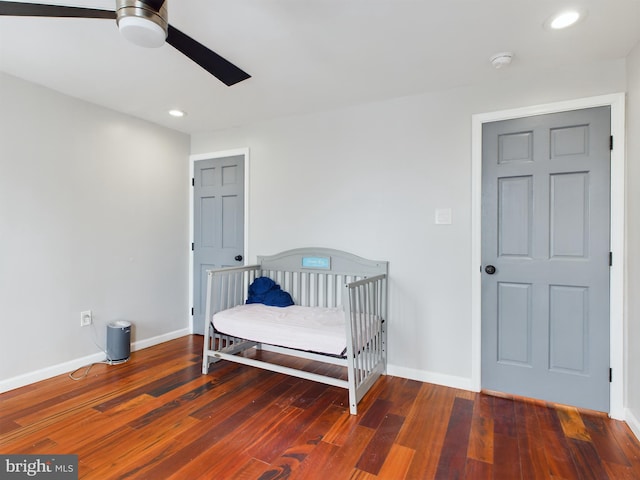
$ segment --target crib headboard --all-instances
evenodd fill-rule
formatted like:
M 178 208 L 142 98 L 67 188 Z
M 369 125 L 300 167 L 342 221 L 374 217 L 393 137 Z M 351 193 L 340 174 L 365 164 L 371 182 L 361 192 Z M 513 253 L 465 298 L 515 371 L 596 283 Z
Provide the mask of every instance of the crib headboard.
M 342 287 L 347 283 L 382 274 L 388 275 L 388 262 L 369 260 L 350 253 L 328 248 L 316 248 L 312 247 L 289 250 L 274 255 L 257 257 L 262 276 L 268 276 L 278 283 L 282 288 L 291 294 L 296 304 L 306 306 L 336 307 L 342 305 Z

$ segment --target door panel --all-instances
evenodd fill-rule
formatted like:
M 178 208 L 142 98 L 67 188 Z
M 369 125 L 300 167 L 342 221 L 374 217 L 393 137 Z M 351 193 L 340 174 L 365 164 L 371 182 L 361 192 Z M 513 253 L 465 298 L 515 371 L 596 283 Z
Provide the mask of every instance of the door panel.
M 498 362 L 503 363 L 510 363 L 531 366 L 531 284 L 498 283 Z
M 588 289 L 584 287 L 574 287 L 558 285 L 551 285 L 550 290 L 550 365 L 551 370 L 573 373 L 588 374 L 588 318 L 587 314 L 588 308 Z
M 609 411 L 609 284 L 610 110 L 608 106 L 483 124 L 482 265 L 494 265 L 495 273 L 482 272 L 482 388 L 603 411 Z
M 589 172 L 576 172 L 576 173 L 554 174 L 550 176 L 551 183 L 550 220 L 550 254 L 551 258 L 568 257 L 588 259 L 589 225 Z
M 498 179 L 498 213 L 499 217 L 498 226 L 498 240 L 499 256 L 522 257 L 531 258 L 533 209 L 532 194 L 532 176 L 510 177 Z
M 243 260 L 238 261 L 235 257 L 244 255 L 244 155 L 233 156 L 196 161 L 194 165 L 194 233 L 193 260 L 194 266 L 193 311 L 194 333 L 203 334 L 208 269 L 241 265 Z

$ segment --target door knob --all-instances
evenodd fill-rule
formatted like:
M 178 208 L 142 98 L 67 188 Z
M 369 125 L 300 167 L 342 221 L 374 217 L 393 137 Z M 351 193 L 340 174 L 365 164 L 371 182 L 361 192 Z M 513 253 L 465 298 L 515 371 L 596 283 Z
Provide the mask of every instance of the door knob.
M 496 270 L 495 266 L 491 265 L 487 265 L 484 270 L 487 274 L 492 275 L 496 272 Z
M 241 261 L 243 260 L 243 256 L 241 255 L 237 255 L 233 258 L 237 261 Z

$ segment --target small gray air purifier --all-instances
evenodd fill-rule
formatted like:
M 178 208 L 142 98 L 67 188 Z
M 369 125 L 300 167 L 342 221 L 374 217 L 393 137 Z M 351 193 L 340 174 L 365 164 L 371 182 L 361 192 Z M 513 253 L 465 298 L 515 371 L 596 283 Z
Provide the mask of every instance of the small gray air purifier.
M 131 322 L 119 320 L 118 321 L 110 322 L 107 326 L 107 334 L 106 349 L 107 361 L 112 362 L 123 362 L 129 359 L 130 351 Z

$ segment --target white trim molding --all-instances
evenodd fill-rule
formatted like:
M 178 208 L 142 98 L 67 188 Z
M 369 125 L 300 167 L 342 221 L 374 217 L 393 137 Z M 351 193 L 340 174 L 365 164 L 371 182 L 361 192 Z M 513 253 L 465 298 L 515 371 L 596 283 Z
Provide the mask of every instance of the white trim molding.
M 637 438 L 640 439 L 640 421 L 633 413 L 630 409 L 625 409 L 625 415 L 624 419 L 627 424 Z
M 625 419 L 624 398 L 625 379 L 624 370 L 624 273 L 625 251 L 624 237 L 625 223 L 625 93 L 612 94 L 494 112 L 472 115 L 472 250 L 471 254 L 472 302 L 471 310 L 472 326 L 472 390 L 481 391 L 481 238 L 482 136 L 482 123 L 595 107 L 611 106 L 611 134 L 615 139 L 611 153 L 611 223 L 610 246 L 613 256 L 613 264 L 610 270 L 610 363 L 613 373 L 610 385 L 610 417 L 620 420 Z
M 190 155 L 189 177 L 190 181 L 194 178 L 194 167 L 196 161 L 235 156 L 240 155 L 244 155 L 244 251 L 243 255 L 246 263 L 249 258 L 249 204 L 250 178 L 249 174 L 250 170 L 249 165 L 250 161 L 249 152 L 249 148 L 240 148 L 199 154 L 194 154 Z M 191 250 L 191 245 L 194 241 L 194 201 L 193 190 L 189 188 L 189 280 L 188 284 L 189 294 L 189 300 L 193 307 L 194 294 L 193 289 L 194 286 L 193 281 L 194 276 L 193 253 Z M 190 312 L 189 317 L 189 327 L 190 333 L 194 334 L 193 316 Z
M 446 387 L 469 391 L 473 390 L 471 380 L 467 377 L 462 377 L 449 375 L 440 373 L 414 369 L 390 364 L 387 364 L 387 374 L 393 376 L 434 384 Z
M 105 361 L 105 352 L 100 352 L 58 364 L 49 366 L 45 368 L 0 381 L 0 393 L 8 391 L 63 374 L 68 373 L 92 364 Z M 131 351 L 136 351 L 156 345 L 188 335 L 190 333 L 188 329 L 181 329 L 151 338 L 140 340 L 131 344 Z

